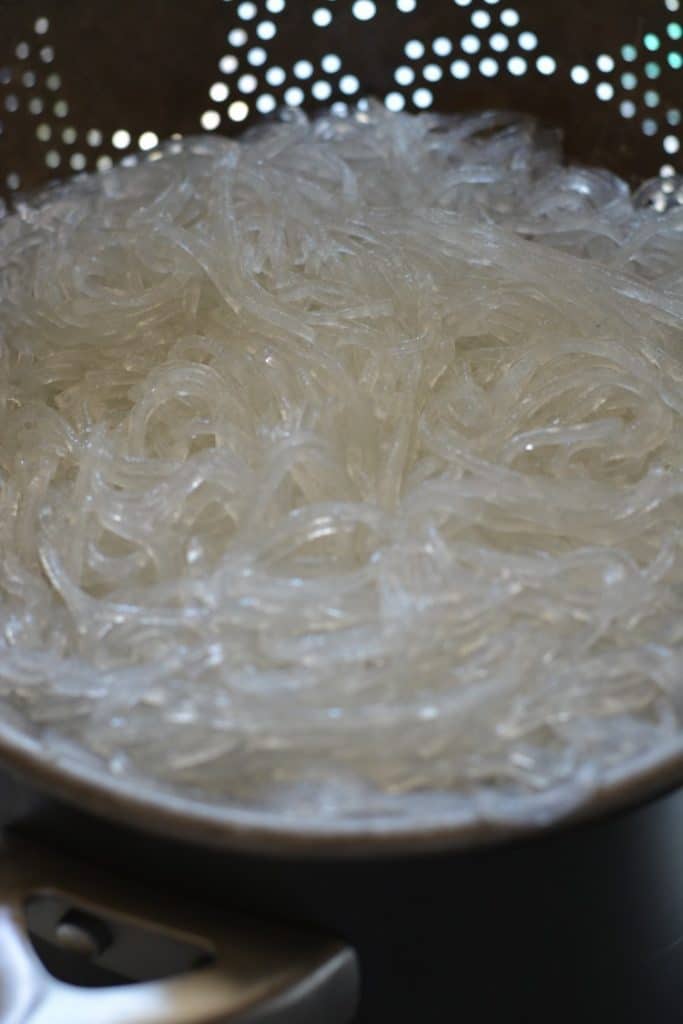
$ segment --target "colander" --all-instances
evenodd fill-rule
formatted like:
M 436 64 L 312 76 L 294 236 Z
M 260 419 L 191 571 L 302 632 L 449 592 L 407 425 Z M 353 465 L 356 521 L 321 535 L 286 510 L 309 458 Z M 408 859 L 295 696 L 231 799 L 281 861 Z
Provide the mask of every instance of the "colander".
M 581 160 L 610 167 L 633 182 L 674 170 L 681 160 L 683 89 L 683 13 L 680 0 L 362 0 L 195 0 L 185 3 L 162 0 L 120 0 L 108 7 L 77 0 L 1 0 L 0 11 L 0 193 L 5 199 L 70 173 L 109 168 L 113 160 L 142 160 L 162 139 L 202 130 L 233 134 L 285 104 L 310 110 L 334 103 L 342 109 L 361 105 L 370 94 L 382 99 L 389 109 L 453 111 L 496 107 L 530 112 L 564 129 L 568 154 Z
M 372 819 L 349 835 L 307 836 L 202 803 L 201 799 L 136 792 L 67 760 L 52 764 L 31 732 L 0 722 L 0 821 L 25 834 L 0 849 L 0 1020 L 49 1024 L 218 1021 L 308 1024 L 411 1022 L 544 1023 L 679 1024 L 683 1016 L 683 802 L 680 763 L 616 787 L 584 810 L 584 820 L 518 837 L 448 828 L 386 834 Z M 81 0 L 0 0 L 0 204 L 9 206 L 55 178 L 153 158 L 160 141 L 202 131 L 235 134 L 284 105 L 314 110 L 332 104 L 342 113 L 375 96 L 393 111 L 452 111 L 494 107 L 528 112 L 564 129 L 567 153 L 580 161 L 607 166 L 635 184 L 649 181 L 640 197 L 661 212 L 682 202 L 683 0 L 117 0 L 112 5 Z M 266 927 L 238 910 L 295 922 L 295 928 Z M 101 873 L 55 854 L 57 848 L 100 865 Z M 162 952 L 182 975 L 164 979 Z M 73 987 L 74 965 L 92 988 Z

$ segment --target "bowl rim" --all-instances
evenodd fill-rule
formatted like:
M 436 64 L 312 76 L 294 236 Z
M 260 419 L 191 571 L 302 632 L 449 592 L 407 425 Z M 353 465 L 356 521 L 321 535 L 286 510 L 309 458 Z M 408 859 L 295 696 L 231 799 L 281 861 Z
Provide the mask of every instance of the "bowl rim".
M 473 813 L 435 814 L 422 818 L 386 815 L 365 818 L 329 819 L 287 816 L 287 812 L 245 808 L 228 803 L 212 802 L 165 787 L 149 778 L 114 776 L 104 764 L 85 763 L 78 755 L 52 751 L 38 738 L 6 722 L 0 722 L 0 765 L 43 796 L 55 798 L 92 815 L 159 836 L 202 844 L 230 853 L 319 859 L 396 856 L 464 851 L 543 836 L 580 823 L 588 823 L 648 803 L 683 785 L 683 735 L 674 737 L 667 743 L 611 769 L 597 784 L 571 789 L 572 796 L 562 802 L 562 793 L 568 794 L 570 787 L 550 791 L 556 806 L 549 808 L 548 793 L 529 805 L 531 812 L 516 820 L 497 820 Z

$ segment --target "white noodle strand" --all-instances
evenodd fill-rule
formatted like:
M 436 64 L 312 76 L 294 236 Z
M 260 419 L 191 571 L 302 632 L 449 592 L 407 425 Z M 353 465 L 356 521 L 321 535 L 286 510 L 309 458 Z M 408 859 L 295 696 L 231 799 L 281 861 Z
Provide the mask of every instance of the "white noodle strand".
M 27 715 L 56 750 L 75 742 L 125 776 L 145 776 L 226 802 L 336 820 L 380 812 L 419 816 L 437 793 L 485 818 L 553 818 L 627 766 L 681 746 L 683 700 L 683 211 L 637 210 L 627 185 L 609 172 L 563 165 L 559 138 L 524 119 L 493 113 L 464 117 L 390 115 L 374 104 L 361 118 L 294 116 L 251 133 L 241 144 L 213 137 L 189 139 L 153 162 L 74 180 L 37 198 L 0 222 L 0 690 L 10 713 Z

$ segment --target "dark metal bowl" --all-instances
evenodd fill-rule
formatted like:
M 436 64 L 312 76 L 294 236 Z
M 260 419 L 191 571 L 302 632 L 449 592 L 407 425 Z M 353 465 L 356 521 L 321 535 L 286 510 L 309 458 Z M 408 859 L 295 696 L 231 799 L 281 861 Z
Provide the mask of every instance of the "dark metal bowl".
M 683 779 L 682 755 L 642 764 L 589 798 L 561 824 L 535 830 L 438 822 L 422 827 L 370 821 L 327 827 L 277 821 L 146 786 L 117 782 L 103 770 L 51 760 L 28 729 L 1 726 L 1 822 L 51 846 L 168 888 L 176 899 L 188 891 L 219 907 L 247 909 L 332 931 L 358 951 L 364 984 L 357 1020 L 371 1024 L 456 1020 L 604 1024 L 678 1024 L 683 1014 L 683 791 L 672 788 Z M 0 0 L 0 196 L 7 201 L 75 171 L 106 169 L 113 159 L 139 160 L 160 139 L 205 129 L 236 133 L 283 101 L 315 107 L 374 94 L 395 107 L 449 111 L 497 107 L 528 112 L 563 128 L 570 156 L 612 168 L 634 183 L 680 166 L 683 49 L 680 0 L 480 0 L 380 0 L 359 5 L 351 0 L 193 0 L 121 0 L 107 6 L 76 0 Z M 396 68 L 410 68 L 411 85 L 396 84 Z

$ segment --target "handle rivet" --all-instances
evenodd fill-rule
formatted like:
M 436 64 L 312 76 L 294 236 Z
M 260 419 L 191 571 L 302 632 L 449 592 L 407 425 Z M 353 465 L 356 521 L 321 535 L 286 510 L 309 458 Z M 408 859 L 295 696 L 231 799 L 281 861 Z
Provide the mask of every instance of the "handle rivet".
M 55 927 L 55 942 L 65 951 L 89 958 L 96 956 L 111 943 L 111 937 L 107 928 L 103 923 L 93 916 L 76 910 L 71 910 L 65 914 Z

